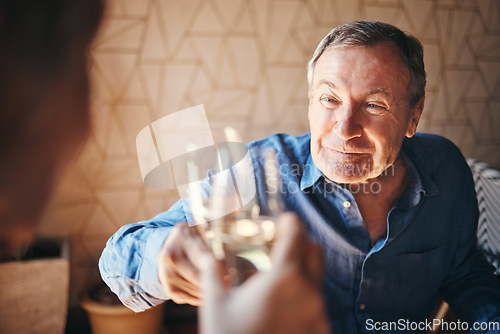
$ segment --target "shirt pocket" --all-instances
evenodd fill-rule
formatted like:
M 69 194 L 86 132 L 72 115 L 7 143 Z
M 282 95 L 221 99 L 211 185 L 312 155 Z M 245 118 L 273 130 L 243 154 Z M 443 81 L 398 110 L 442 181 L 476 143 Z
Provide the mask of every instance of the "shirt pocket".
M 394 309 L 395 313 L 399 313 L 416 316 L 416 318 L 428 316 L 434 306 L 438 290 L 445 276 L 445 264 L 446 252 L 445 245 L 441 245 L 436 247 L 413 253 L 404 253 L 396 256 L 396 279 L 398 288 L 395 297 Z

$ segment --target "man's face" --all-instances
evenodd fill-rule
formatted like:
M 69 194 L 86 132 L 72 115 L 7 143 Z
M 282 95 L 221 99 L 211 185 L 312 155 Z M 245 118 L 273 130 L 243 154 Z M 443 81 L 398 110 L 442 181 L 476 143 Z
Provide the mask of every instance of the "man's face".
M 396 160 L 404 137 L 413 135 L 423 106 L 423 99 L 413 111 L 409 108 L 409 85 L 411 74 L 399 55 L 396 47 L 390 44 L 381 44 L 373 47 L 340 46 L 327 49 L 317 61 L 309 94 L 309 118 L 311 133 L 311 152 L 314 163 L 330 180 L 340 183 L 360 183 L 378 176 Z

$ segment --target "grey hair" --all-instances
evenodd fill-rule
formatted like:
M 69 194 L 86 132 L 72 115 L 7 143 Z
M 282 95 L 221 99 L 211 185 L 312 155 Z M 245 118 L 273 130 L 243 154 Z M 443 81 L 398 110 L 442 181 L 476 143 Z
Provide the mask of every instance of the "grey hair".
M 394 26 L 386 23 L 375 21 L 355 21 L 338 26 L 329 32 L 320 42 L 307 66 L 307 79 L 311 88 L 315 65 L 320 57 L 326 49 L 337 46 L 354 46 L 371 47 L 379 44 L 388 42 L 394 44 L 398 49 L 402 59 L 410 71 L 411 77 L 409 88 L 410 92 L 410 107 L 412 110 L 425 95 L 426 75 L 423 59 L 423 46 L 419 40 L 409 33 L 405 32 Z

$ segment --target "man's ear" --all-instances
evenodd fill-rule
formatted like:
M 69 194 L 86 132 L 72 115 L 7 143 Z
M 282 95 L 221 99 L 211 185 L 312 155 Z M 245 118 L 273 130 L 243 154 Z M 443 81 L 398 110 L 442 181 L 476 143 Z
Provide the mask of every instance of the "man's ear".
M 411 138 L 416 132 L 417 126 L 421 116 L 424 107 L 425 97 L 425 96 L 420 99 L 420 100 L 411 112 L 411 114 L 406 133 L 406 137 Z

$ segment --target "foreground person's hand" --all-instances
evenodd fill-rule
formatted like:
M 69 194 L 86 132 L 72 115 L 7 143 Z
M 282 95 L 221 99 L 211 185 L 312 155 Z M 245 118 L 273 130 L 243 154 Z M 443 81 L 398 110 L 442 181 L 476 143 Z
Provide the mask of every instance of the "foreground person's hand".
M 158 261 L 158 273 L 160 281 L 169 298 L 178 304 L 183 304 L 200 305 L 199 261 L 202 254 L 211 252 L 204 243 L 195 227 L 189 227 L 187 223 L 179 223 L 173 229 L 162 246 Z
M 279 220 L 277 239 L 271 254 L 273 266 L 269 272 L 258 272 L 238 287 L 231 287 L 225 278 L 226 272 L 222 264 L 209 255 L 205 254 L 202 261 L 201 279 L 203 294 L 203 304 L 200 308 L 200 334 L 267 334 L 276 333 L 299 334 L 317 334 L 328 333 L 328 325 L 321 290 L 321 284 L 323 273 L 323 261 L 321 249 L 316 245 L 309 242 L 302 225 L 294 214 L 283 214 Z

